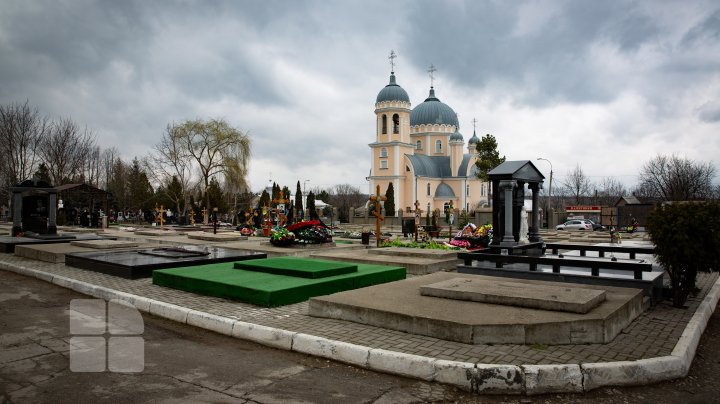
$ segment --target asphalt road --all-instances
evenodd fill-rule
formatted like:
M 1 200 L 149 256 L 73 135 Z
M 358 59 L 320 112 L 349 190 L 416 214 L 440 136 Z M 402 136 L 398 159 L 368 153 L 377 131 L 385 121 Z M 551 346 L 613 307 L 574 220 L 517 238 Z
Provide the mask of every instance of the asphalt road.
M 71 299 L 88 299 L 88 297 L 45 282 L 0 270 L 0 403 L 130 402 L 137 403 L 228 402 L 245 403 L 395 403 L 432 402 L 517 403 L 681 403 L 687 404 L 720 402 L 720 384 L 714 380 L 720 369 L 720 352 L 716 348 L 720 339 L 720 314 L 715 313 L 702 340 L 689 377 L 681 380 L 650 386 L 600 389 L 583 395 L 552 395 L 529 397 L 507 396 L 477 396 L 446 386 L 378 373 L 296 353 L 278 350 L 143 314 L 144 370 L 139 373 L 118 373 L 108 372 L 84 373 L 71 371 L 69 364 L 69 308 Z

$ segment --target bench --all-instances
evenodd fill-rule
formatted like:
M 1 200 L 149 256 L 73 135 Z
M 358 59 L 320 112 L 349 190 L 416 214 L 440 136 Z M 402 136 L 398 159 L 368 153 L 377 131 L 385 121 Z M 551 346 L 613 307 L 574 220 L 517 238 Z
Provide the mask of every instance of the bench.
M 546 243 L 546 249 L 551 250 L 553 254 L 558 254 L 558 250 L 563 250 L 580 251 L 580 256 L 586 256 L 586 251 L 597 251 L 600 258 L 605 257 L 605 253 L 628 253 L 630 259 L 635 259 L 636 254 L 654 254 L 654 247 L 624 246 L 604 246 L 580 244 L 560 243 Z

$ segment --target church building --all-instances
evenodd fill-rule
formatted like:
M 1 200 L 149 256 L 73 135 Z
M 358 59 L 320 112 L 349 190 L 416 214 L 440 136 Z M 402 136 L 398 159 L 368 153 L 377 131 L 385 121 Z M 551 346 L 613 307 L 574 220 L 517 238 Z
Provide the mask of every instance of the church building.
M 459 131 L 458 116 L 451 107 L 441 101 L 436 95 L 432 80 L 433 67 L 430 68 L 431 84 L 428 97 L 412 109 L 408 93 L 397 83 L 393 68 L 387 85 L 378 93 L 375 104 L 376 126 L 376 137 L 374 142 L 369 144 L 371 151 L 372 165 L 369 178 L 371 195 L 375 193 L 376 185 L 380 185 L 381 194 L 386 193 L 389 183 L 393 183 L 396 209 L 402 209 L 404 216 L 414 211 L 417 200 L 422 211 L 438 209 L 442 212 L 451 201 L 455 209 L 470 211 L 487 202 L 488 184 L 477 178 L 475 145 L 480 141 L 474 132 L 466 147 L 463 136 Z

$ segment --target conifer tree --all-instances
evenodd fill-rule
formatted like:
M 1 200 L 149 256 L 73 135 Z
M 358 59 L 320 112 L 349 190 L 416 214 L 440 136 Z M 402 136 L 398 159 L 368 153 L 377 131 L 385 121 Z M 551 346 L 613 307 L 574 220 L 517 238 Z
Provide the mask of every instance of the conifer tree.
M 386 199 L 384 203 L 385 211 L 385 216 L 395 216 L 396 214 L 395 208 L 394 193 L 394 187 L 391 181 L 388 186 L 387 190 L 385 194 Z
M 488 172 L 504 162 L 506 160 L 505 156 L 501 157 L 498 150 L 498 145 L 494 135 L 486 134 L 476 146 L 478 158 L 476 165 L 478 169 L 478 178 L 484 181 L 489 181 L 489 177 Z M 491 193 L 487 192 L 488 202 L 489 206 L 491 203 Z

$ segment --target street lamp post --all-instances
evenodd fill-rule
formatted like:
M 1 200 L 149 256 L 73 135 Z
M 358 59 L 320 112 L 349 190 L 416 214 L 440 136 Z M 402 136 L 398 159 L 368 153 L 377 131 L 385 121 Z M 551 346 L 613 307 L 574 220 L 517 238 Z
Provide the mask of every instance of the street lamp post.
M 549 185 L 548 194 L 547 210 L 546 212 L 547 224 L 548 228 L 550 228 L 550 224 L 551 204 L 551 199 L 553 172 L 553 168 L 552 164 L 549 159 L 541 158 L 536 159 L 538 160 L 542 160 L 547 161 L 550 165 L 551 170 L 550 173 Z

